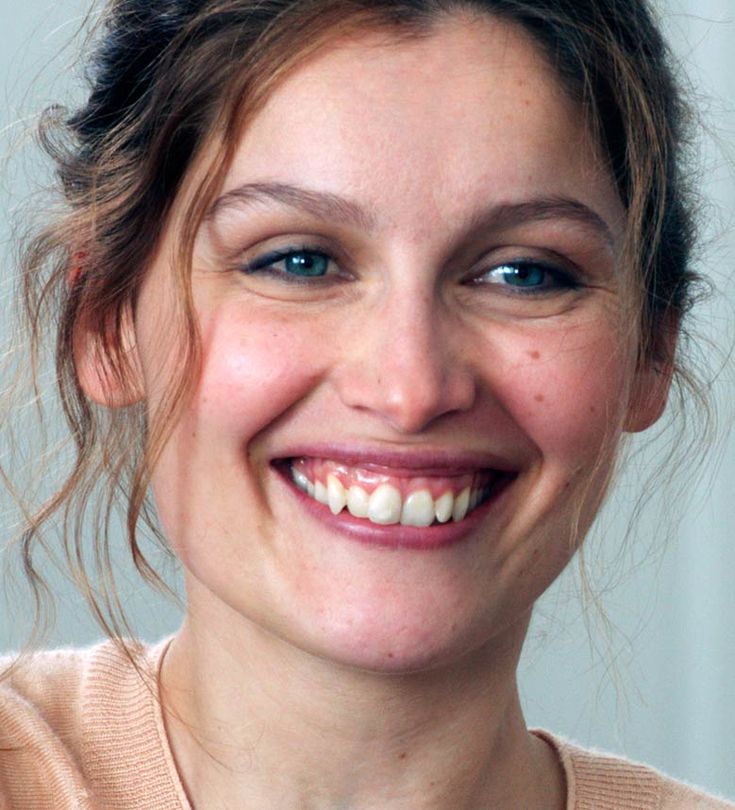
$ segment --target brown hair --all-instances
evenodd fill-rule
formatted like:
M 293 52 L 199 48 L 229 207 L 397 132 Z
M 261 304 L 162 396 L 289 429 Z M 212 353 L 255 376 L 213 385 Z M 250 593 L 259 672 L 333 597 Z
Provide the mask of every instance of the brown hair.
M 691 248 L 694 236 L 690 199 L 682 171 L 688 115 L 672 71 L 670 57 L 645 0 L 199 0 L 111 0 L 91 34 L 94 47 L 87 72 L 90 93 L 82 108 L 71 111 L 56 106 L 45 112 L 39 130 L 41 144 L 57 166 L 58 200 L 53 219 L 27 241 L 21 260 L 22 319 L 29 340 L 34 391 L 39 396 L 39 365 L 46 336 L 53 341 L 57 391 L 74 446 L 72 466 L 51 497 L 37 509 L 23 503 L 25 523 L 19 539 L 24 565 L 36 597 L 36 626 L 43 616 L 43 583 L 35 560 L 37 546 L 52 550 L 42 531 L 56 515 L 60 515 L 64 558 L 106 632 L 117 636 L 128 629 L 115 585 L 109 553 L 109 523 L 117 506 L 125 513 L 128 544 L 137 569 L 152 583 L 163 582 L 140 548 L 139 534 L 141 522 L 162 549 L 168 549 L 148 494 L 151 470 L 198 376 L 199 343 L 189 281 L 194 235 L 220 184 L 242 128 L 285 74 L 335 38 L 364 30 L 383 30 L 399 36 L 424 36 L 443 15 L 484 12 L 523 27 L 541 47 L 568 92 L 583 106 L 591 131 L 600 144 L 627 213 L 625 260 L 640 333 L 640 362 L 672 362 L 661 334 L 677 329 L 692 300 Z M 111 376 L 125 386 L 133 383 L 121 336 L 126 312 L 134 311 L 137 293 L 180 187 L 206 146 L 215 154 L 187 215 L 177 270 L 182 341 L 180 371 L 157 414 L 147 414 L 144 401 L 114 410 L 95 405 L 82 392 L 74 363 L 74 340 L 81 327 L 90 335 Z M 102 487 L 91 527 L 84 524 L 98 487 Z

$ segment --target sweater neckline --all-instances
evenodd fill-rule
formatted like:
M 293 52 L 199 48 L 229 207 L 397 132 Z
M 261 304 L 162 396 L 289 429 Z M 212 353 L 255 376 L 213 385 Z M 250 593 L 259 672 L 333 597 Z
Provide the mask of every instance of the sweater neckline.
M 161 696 L 161 670 L 165 656 L 173 640 L 173 636 L 169 636 L 150 649 L 150 659 L 154 675 L 154 687 L 155 691 L 152 697 L 152 709 L 162 758 L 170 778 L 172 787 L 181 810 L 193 810 L 184 786 L 183 781 L 172 751 L 170 740 L 166 727 Z
M 193 810 L 178 773 L 165 729 L 160 700 L 159 674 L 163 656 L 171 641 L 171 636 L 152 646 L 127 647 L 128 653 L 112 640 L 95 649 L 84 675 L 82 710 L 84 716 L 82 752 L 86 776 L 93 785 L 99 806 L 109 810 L 128 810 L 132 807 L 155 808 L 159 810 Z
M 147 655 L 152 675 L 153 694 L 149 692 L 150 708 L 154 720 L 161 759 L 170 778 L 173 792 L 181 810 L 193 810 L 184 787 L 182 778 L 175 760 L 166 728 L 160 689 L 162 664 L 174 637 L 170 635 L 149 649 Z M 576 805 L 576 782 L 569 746 L 546 730 L 534 728 L 528 731 L 546 742 L 552 749 L 563 771 L 566 795 L 565 810 L 579 810 Z
M 112 643 L 102 645 L 90 668 L 87 680 L 88 698 L 85 705 L 94 707 L 99 721 L 86 727 L 100 729 L 99 739 L 92 733 L 84 744 L 91 756 L 86 758 L 92 780 L 101 784 L 103 795 L 109 796 L 104 806 L 110 810 L 122 810 L 131 806 L 147 806 L 170 810 L 193 810 L 185 789 L 171 748 L 162 707 L 160 681 L 162 663 L 174 636 L 170 636 L 152 646 L 143 648 L 138 670 L 132 666 L 127 656 Z M 562 767 L 566 788 L 565 810 L 599 810 L 604 807 L 619 810 L 651 810 L 659 806 L 660 782 L 655 771 L 612 757 L 584 750 L 544 729 L 532 728 L 530 732 L 550 745 Z M 134 752 L 134 761 L 124 761 L 120 756 L 121 749 Z M 130 775 L 135 770 L 140 778 L 131 780 Z M 621 781 L 631 789 L 621 791 Z

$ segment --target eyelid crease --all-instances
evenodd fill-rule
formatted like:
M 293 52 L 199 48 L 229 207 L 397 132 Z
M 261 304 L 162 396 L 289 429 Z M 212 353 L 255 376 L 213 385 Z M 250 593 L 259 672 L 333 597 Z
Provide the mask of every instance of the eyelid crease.
M 507 260 L 487 258 L 464 278 L 473 286 L 488 286 L 505 287 L 504 291 L 520 296 L 546 295 L 587 286 L 589 279 L 586 273 L 573 262 L 565 257 L 554 259 L 514 254 L 509 251 Z M 315 286 L 342 280 L 352 274 L 344 269 L 344 259 L 335 258 L 335 251 L 327 248 L 321 243 L 298 242 L 257 253 L 252 260 L 236 263 L 232 269 L 245 275 L 267 275 L 283 283 Z M 545 283 L 532 285 L 504 283 L 500 280 L 493 284 L 492 277 L 504 268 L 538 268 L 543 270 Z M 306 254 L 324 259 L 327 263 L 327 269 L 321 274 L 291 272 L 284 267 L 279 269 L 277 265 L 295 255 Z

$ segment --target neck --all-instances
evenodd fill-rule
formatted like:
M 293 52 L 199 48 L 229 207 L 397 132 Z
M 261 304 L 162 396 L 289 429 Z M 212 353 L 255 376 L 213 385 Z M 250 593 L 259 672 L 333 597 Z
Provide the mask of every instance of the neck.
M 335 664 L 297 648 L 239 617 L 233 629 L 233 621 L 196 621 L 197 611 L 193 611 L 168 650 L 161 673 L 161 691 L 173 753 L 194 807 L 255 806 L 265 808 L 312 808 L 322 810 L 362 810 L 378 807 L 388 810 L 478 810 L 485 807 L 554 810 L 563 807 L 561 778 L 555 758 L 545 743 L 526 732 L 514 676 L 527 621 L 452 665 L 418 672 L 400 673 L 369 672 Z M 211 627 L 228 627 L 227 633 L 213 633 Z

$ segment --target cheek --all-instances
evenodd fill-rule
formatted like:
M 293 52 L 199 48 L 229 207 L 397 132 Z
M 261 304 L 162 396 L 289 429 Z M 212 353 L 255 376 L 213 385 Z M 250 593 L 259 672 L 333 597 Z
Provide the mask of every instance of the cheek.
M 245 442 L 277 419 L 317 385 L 324 372 L 326 337 L 319 334 L 319 327 L 308 323 L 294 324 L 271 314 L 252 313 L 247 317 L 239 313 L 231 317 L 221 310 L 214 313 L 202 330 L 203 368 L 193 409 L 207 428 L 224 437 L 238 434 Z
M 607 439 L 612 440 L 619 434 L 624 418 L 628 393 L 630 365 L 625 352 L 621 349 L 620 334 L 613 324 L 600 320 L 592 327 L 588 326 L 545 333 L 543 339 L 528 335 L 516 341 L 514 353 L 506 377 L 504 396 L 507 407 L 522 430 L 537 446 L 547 461 L 554 459 L 568 466 L 584 465 L 587 460 L 596 460 Z
M 262 497 L 255 477 L 244 474 L 248 464 L 247 451 L 252 439 L 284 415 L 319 382 L 324 365 L 316 360 L 325 354 L 313 350 L 314 345 L 324 346 L 323 341 L 311 328 L 288 326 L 272 314 L 259 314 L 255 308 L 245 315 L 241 306 L 235 312 L 220 305 L 200 319 L 202 358 L 200 377 L 189 406 L 183 412 L 156 465 L 153 478 L 153 487 L 160 516 L 170 540 L 184 560 L 196 549 L 199 536 L 206 534 L 208 517 L 196 511 L 205 503 L 209 514 L 229 514 L 232 492 L 222 485 L 222 481 L 237 481 L 243 495 L 254 504 Z M 155 408 L 162 398 L 164 374 L 156 375 L 158 356 L 167 352 L 153 343 L 148 346 L 148 377 L 151 407 Z

